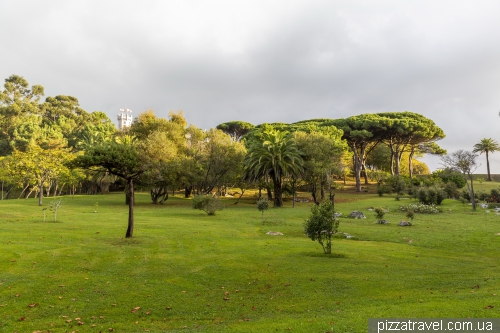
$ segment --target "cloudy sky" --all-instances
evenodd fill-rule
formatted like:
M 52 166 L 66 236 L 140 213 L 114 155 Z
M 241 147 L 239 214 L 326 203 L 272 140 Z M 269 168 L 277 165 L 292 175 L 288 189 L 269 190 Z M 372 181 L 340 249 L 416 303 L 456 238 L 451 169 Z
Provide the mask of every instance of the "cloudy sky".
M 202 128 L 209 128 L 226 121 L 241 120 L 256 124 L 267 122 L 291 122 L 314 118 L 337 118 L 360 114 L 387 111 L 413 111 L 433 119 L 448 135 L 440 144 L 448 150 L 469 149 L 484 137 L 500 141 L 500 0 L 469 1 L 457 0 L 408 1 L 304 0 L 200 1 L 132 0 L 0 0 L 0 76 L 2 80 L 13 74 L 22 75 L 31 84 L 43 84 L 47 96 L 70 95 L 78 98 L 82 107 L 88 111 L 103 110 L 114 122 L 120 108 L 131 108 L 135 115 L 152 108 L 158 116 L 167 117 L 170 110 L 183 110 L 188 122 Z M 500 152 L 492 156 L 492 173 L 500 173 Z M 439 158 L 425 158 L 431 169 L 439 168 Z M 485 172 L 485 162 L 482 156 L 479 172 Z

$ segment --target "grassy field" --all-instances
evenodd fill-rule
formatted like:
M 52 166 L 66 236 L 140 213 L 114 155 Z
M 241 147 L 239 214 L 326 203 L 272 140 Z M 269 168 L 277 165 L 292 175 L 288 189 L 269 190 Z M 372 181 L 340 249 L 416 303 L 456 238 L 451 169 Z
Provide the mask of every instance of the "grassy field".
M 302 332 L 367 332 L 367 318 L 394 317 L 433 318 L 492 318 L 500 315 L 500 216 L 480 208 L 475 212 L 457 201 L 445 200 L 440 215 L 416 215 L 413 227 L 400 227 L 396 224 L 405 216 L 396 209 L 411 200 L 396 201 L 393 197 L 378 198 L 371 188 L 368 193 L 356 194 L 349 190 L 337 194 L 336 208 L 345 215 L 354 210 L 364 211 L 366 219 L 341 218 L 340 230 L 354 237 L 334 239 L 332 256 L 323 255 L 321 246 L 303 235 L 303 223 L 310 213 L 310 203 L 298 203 L 294 209 L 288 201 L 285 208 L 267 210 L 264 224 L 251 196 L 234 205 L 235 199 L 225 199 L 226 209 L 212 216 L 190 208 L 190 201 L 179 197 L 170 198 L 165 205 L 151 205 L 147 194 L 137 194 L 135 234 L 132 239 L 124 239 L 128 211 L 122 194 L 65 197 L 56 222 L 49 222 L 52 216 L 48 210 L 47 222 L 43 222 L 43 212 L 35 199 L 0 201 L 0 332 Z M 369 207 L 389 207 L 386 217 L 392 224 L 378 225 Z M 267 231 L 281 231 L 284 236 L 269 236 Z M 45 208 L 54 198 L 45 198 Z M 98 202 L 98 212 L 94 213 L 94 202 Z

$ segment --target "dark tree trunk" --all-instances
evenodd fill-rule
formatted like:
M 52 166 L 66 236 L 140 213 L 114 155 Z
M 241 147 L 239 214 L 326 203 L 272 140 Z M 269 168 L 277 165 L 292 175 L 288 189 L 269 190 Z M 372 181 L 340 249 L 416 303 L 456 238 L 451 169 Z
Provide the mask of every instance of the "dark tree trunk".
M 269 186 L 268 184 L 266 187 L 267 190 L 268 200 L 271 200 L 269 201 L 273 200 L 273 195 L 270 187 Z M 276 194 L 275 192 L 275 196 L 276 198 Z
M 129 211 L 128 226 L 127 231 L 125 237 L 130 239 L 133 235 L 134 223 L 134 188 L 133 179 L 128 179 L 128 188 L 130 194 L 129 199 Z
M 490 169 L 489 160 L 488 151 L 486 151 L 487 167 L 487 181 L 492 181 L 490 173 Z
M 275 181 L 274 184 L 274 207 L 281 207 L 283 206 L 282 193 L 282 189 L 281 184 L 277 181 Z M 272 198 L 271 199 L 272 201 Z
M 192 186 L 185 186 L 185 194 L 184 192 L 185 198 L 189 198 L 191 195 L 193 188 Z
M 245 189 L 241 189 L 242 191 L 238 199 L 235 203 L 236 204 L 238 204 L 243 195 L 245 191 Z

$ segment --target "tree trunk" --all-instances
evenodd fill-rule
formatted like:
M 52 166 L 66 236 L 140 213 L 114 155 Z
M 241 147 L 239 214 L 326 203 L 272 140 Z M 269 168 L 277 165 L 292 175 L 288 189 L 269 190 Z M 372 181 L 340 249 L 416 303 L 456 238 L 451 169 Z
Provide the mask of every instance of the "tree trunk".
M 185 198 L 189 198 L 191 195 L 193 187 L 191 186 L 185 186 L 185 194 L 184 192 Z
M 472 207 L 473 211 L 476 211 L 476 203 L 474 191 L 473 186 L 473 181 L 472 174 L 467 175 L 469 176 L 470 182 L 470 186 L 469 191 L 470 191 Z
M 362 171 L 364 179 L 365 185 L 368 185 L 369 183 L 369 182 L 368 178 L 365 164 L 363 162 L 362 167 Z
M 268 200 L 273 200 L 273 195 L 271 189 L 267 183 L 266 189 L 267 189 Z M 274 194 L 275 196 L 276 198 L 276 193 Z M 275 188 L 276 190 L 276 185 Z
M 281 183 L 277 181 L 274 181 L 274 207 L 282 207 L 283 205 L 282 196 L 282 192 Z
M 487 181 L 491 181 L 492 179 L 491 180 L 490 169 L 489 160 L 488 151 L 486 151 L 487 167 L 487 175 L 488 173 Z
M 408 165 L 409 169 L 409 176 L 411 180 L 413 176 L 413 165 L 412 161 L 414 152 L 413 148 L 409 155 L 409 161 Z
M 39 184 L 39 200 L 38 205 L 41 206 L 43 205 L 43 184 L 41 181 Z
M 130 196 L 129 201 L 129 211 L 128 226 L 127 231 L 125 237 L 130 239 L 133 235 L 134 221 L 134 188 L 133 179 L 128 179 L 128 184 Z
M 361 192 L 361 172 L 362 166 L 361 157 L 358 153 L 355 146 L 354 146 L 350 148 L 354 149 L 353 150 L 354 167 L 355 171 L 356 191 L 357 192 Z M 363 154 L 364 150 L 361 152 L 361 156 Z
M 243 191 L 242 192 L 239 197 L 238 200 L 233 204 L 238 204 L 243 195 L 245 191 L 245 189 L 239 188 Z

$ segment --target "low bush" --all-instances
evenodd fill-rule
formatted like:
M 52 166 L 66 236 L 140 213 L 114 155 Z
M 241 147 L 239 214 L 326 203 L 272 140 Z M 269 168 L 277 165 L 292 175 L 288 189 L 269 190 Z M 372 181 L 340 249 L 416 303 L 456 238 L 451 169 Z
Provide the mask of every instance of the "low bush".
M 416 192 L 414 196 L 418 199 L 420 203 L 427 205 L 440 205 L 445 198 L 447 197 L 447 193 L 442 189 L 436 186 L 430 187 L 421 187 L 414 192 Z
M 429 205 L 423 204 L 416 204 L 412 203 L 404 206 L 400 206 L 399 210 L 403 212 L 407 212 L 412 211 L 416 213 L 431 214 L 436 214 L 441 213 L 441 210 L 434 205 L 433 204 Z
M 217 210 L 218 211 L 223 210 L 224 207 L 219 198 L 215 196 L 211 195 L 196 195 L 192 200 L 192 205 L 193 209 L 197 209 L 205 211 L 208 215 L 215 215 Z

